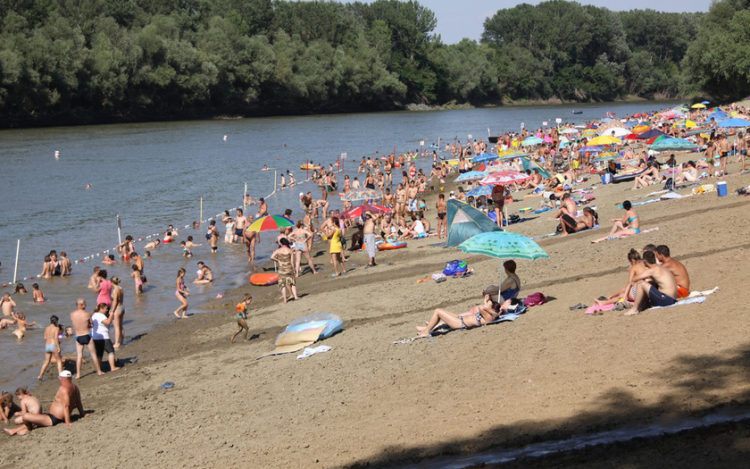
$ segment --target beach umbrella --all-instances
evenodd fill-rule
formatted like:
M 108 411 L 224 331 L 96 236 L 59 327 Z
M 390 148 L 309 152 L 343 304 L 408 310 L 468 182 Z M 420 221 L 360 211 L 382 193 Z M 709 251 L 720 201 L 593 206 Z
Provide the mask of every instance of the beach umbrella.
M 611 128 L 607 129 L 599 134 L 601 136 L 609 136 L 622 137 L 630 134 L 631 132 L 630 130 L 620 127 L 614 127 L 616 128 Z
M 618 138 L 607 135 L 599 136 L 592 139 L 588 142 L 588 145 L 593 146 L 603 145 L 620 144 L 623 142 Z
M 348 209 L 340 213 L 340 217 L 346 219 L 354 219 L 362 217 L 368 211 L 375 215 L 387 213 L 391 213 L 392 211 L 390 208 L 382 206 L 376 205 L 364 204 L 359 206 Z
M 692 109 L 705 109 L 706 107 L 706 105 L 702 103 L 696 103 L 691 106 Z
M 645 142 L 648 145 L 652 145 L 657 142 L 659 141 L 670 137 L 666 135 L 657 135 L 659 136 L 655 136 L 649 139 Z
M 480 181 L 479 184 L 484 185 L 501 185 L 513 183 L 519 183 L 527 180 L 531 178 L 530 176 L 514 171 L 505 170 L 490 174 Z
M 487 165 L 485 164 L 481 164 L 480 166 L 475 169 L 475 171 L 480 171 L 484 172 L 487 167 Z
M 696 144 L 688 140 L 680 138 L 665 138 L 661 140 L 654 143 L 651 147 L 652 150 L 661 152 L 666 151 L 671 151 L 690 150 L 696 148 Z
M 689 120 L 685 119 L 687 120 L 680 121 L 673 124 L 673 127 L 678 128 L 692 128 L 697 126 L 697 124 L 693 121 Z
M 640 134 L 648 131 L 651 128 L 647 125 L 638 125 L 632 129 L 633 133 Z
M 620 158 L 622 156 L 620 153 L 614 152 L 603 152 L 595 157 L 594 160 L 597 161 L 603 161 Z
M 637 140 L 638 138 L 638 134 L 636 133 L 632 133 L 627 135 L 623 138 L 626 140 Z
M 370 189 L 361 190 L 351 191 L 341 196 L 341 200 L 350 202 L 363 200 L 378 199 L 382 198 L 382 195 L 378 192 L 374 190 Z
M 470 171 L 460 175 L 453 181 L 457 183 L 462 182 L 475 181 L 480 180 L 486 177 L 486 173 L 479 171 Z
M 295 224 L 288 218 L 281 216 L 265 216 L 258 219 L 245 229 L 248 231 L 254 232 L 269 231 L 273 230 L 277 231 L 282 228 L 291 227 Z
M 529 137 L 522 142 L 521 143 L 522 146 L 532 146 L 537 145 L 543 143 L 543 141 L 541 138 L 533 136 L 534 137 Z
M 490 153 L 483 153 L 476 156 L 470 160 L 473 163 L 479 163 L 493 160 L 498 158 L 498 156 Z
M 482 186 L 480 185 L 475 187 L 466 193 L 466 197 L 472 197 L 476 198 L 482 196 L 487 196 L 491 195 L 494 186 Z
M 750 127 L 750 122 L 744 119 L 735 117 L 724 120 L 720 123 L 718 125 L 719 128 L 741 128 Z
M 614 120 L 608 117 L 606 117 L 602 119 L 601 122 L 606 123 L 611 121 Z
M 529 238 L 516 233 L 504 231 L 494 231 L 476 234 L 456 247 L 464 252 L 474 254 L 480 254 L 500 259 L 521 259 L 532 260 L 544 258 L 549 258 L 548 254 L 535 242 Z M 500 268 L 500 282 L 498 286 L 502 285 L 503 268 Z
M 708 101 L 704 101 L 700 103 L 706 105 L 707 105 L 711 103 Z
M 579 149 L 579 151 L 583 153 L 596 154 L 603 152 L 605 150 L 601 147 L 597 146 L 584 146 Z
M 509 152 L 500 153 L 499 158 L 501 160 L 513 159 L 521 157 L 528 157 L 529 155 L 528 153 L 520 151 L 511 151 Z
M 646 140 L 651 139 L 651 138 L 659 136 L 666 136 L 666 134 L 656 129 L 652 129 L 640 134 L 637 139 Z
M 577 129 L 573 128 L 568 128 L 561 131 L 559 132 L 562 134 L 572 134 L 580 132 Z
M 713 119 L 718 122 L 719 122 L 727 118 L 728 116 L 725 112 L 719 109 L 717 109 L 717 110 L 709 114 L 708 118 L 709 122 L 712 118 Z
M 549 177 L 549 173 L 538 164 L 530 159 L 526 157 L 522 157 L 521 160 L 523 165 L 524 171 L 537 169 L 537 170 L 542 177 L 547 178 Z

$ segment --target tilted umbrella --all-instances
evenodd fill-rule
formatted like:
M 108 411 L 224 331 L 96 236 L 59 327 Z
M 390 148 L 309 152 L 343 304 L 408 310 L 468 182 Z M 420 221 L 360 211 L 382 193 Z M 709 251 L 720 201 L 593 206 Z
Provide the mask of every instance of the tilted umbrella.
M 491 195 L 494 186 L 482 186 L 480 185 L 475 187 L 465 194 L 468 197 L 472 197 L 476 198 L 482 196 L 487 196 Z
M 514 171 L 504 170 L 506 171 L 501 171 L 490 174 L 480 181 L 479 184 L 484 185 L 500 185 L 523 182 L 531 178 L 530 176 Z
M 696 148 L 696 144 L 688 140 L 680 138 L 666 138 L 654 143 L 651 147 L 652 150 L 661 152 L 666 151 L 671 151 L 690 150 Z
M 354 219 L 362 217 L 365 213 L 369 211 L 374 215 L 386 213 L 391 213 L 392 211 L 390 208 L 382 206 L 368 204 L 364 204 L 359 206 L 348 209 L 340 213 L 340 217 L 346 219 Z
M 455 183 L 462 182 L 475 181 L 480 180 L 486 177 L 485 173 L 481 171 L 469 171 L 457 177 L 454 181 Z
M 548 254 L 535 242 L 529 238 L 519 234 L 505 231 L 493 231 L 478 234 L 466 240 L 457 247 L 464 252 L 474 254 L 480 254 L 501 259 L 521 259 L 532 260 L 544 258 L 549 258 Z M 500 279 L 499 288 L 502 284 L 503 270 L 501 266 L 500 273 Z
M 705 109 L 706 107 L 706 105 L 702 103 L 696 103 L 691 106 L 692 109 Z
M 501 160 L 513 159 L 521 157 L 528 157 L 529 155 L 528 153 L 520 151 L 511 151 L 509 152 L 505 152 L 498 155 Z
M 750 127 L 750 121 L 740 118 L 733 117 L 725 120 L 718 124 L 718 128 L 741 128 Z
M 623 142 L 619 138 L 613 137 L 609 135 L 605 135 L 603 136 L 595 137 L 588 142 L 588 145 L 594 146 L 603 145 L 620 144 Z
M 295 224 L 288 218 L 281 216 L 265 216 L 258 219 L 246 228 L 247 231 L 256 232 L 278 230 L 282 228 L 291 227 Z
M 532 146 L 537 145 L 543 143 L 543 139 L 542 139 L 538 137 L 528 137 L 528 138 L 524 140 L 521 144 L 523 146 Z
M 484 153 L 478 155 L 471 159 L 471 163 L 477 163 L 489 161 L 493 160 L 498 158 L 498 156 L 494 154 L 488 153 Z
M 549 178 L 549 173 L 543 168 L 538 164 L 530 159 L 522 156 L 521 160 L 523 165 L 524 171 L 536 169 L 543 178 Z
M 638 136 L 638 139 L 645 140 L 651 139 L 651 138 L 659 136 L 666 135 L 666 134 L 656 129 L 652 129 L 646 131 Z
M 605 161 L 619 158 L 622 156 L 620 153 L 612 152 L 603 152 L 594 158 L 594 161 Z

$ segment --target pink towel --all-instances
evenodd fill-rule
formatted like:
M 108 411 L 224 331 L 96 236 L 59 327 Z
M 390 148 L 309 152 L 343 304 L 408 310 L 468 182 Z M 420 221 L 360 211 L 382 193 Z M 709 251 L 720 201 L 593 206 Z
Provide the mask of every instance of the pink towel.
M 598 305 L 595 304 L 595 305 L 588 308 L 585 312 L 585 314 L 589 315 L 602 311 L 610 311 L 614 309 L 615 308 L 615 304 L 611 304 L 602 306 Z

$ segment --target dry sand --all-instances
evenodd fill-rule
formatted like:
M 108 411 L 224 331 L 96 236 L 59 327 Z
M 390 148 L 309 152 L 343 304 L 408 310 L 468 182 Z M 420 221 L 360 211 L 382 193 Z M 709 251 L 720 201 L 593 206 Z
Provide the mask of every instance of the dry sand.
M 326 269 L 319 275 L 299 278 L 300 301 L 281 304 L 276 287 L 238 289 L 204 307 L 214 311 L 158 328 L 120 351 L 126 369 L 100 377 L 90 373 L 79 381 L 85 407 L 94 413 L 71 426 L 36 430 L 22 439 L 0 438 L 0 467 L 291 467 L 392 466 L 446 454 L 470 454 L 491 448 L 512 447 L 635 423 L 656 422 L 709 412 L 721 406 L 746 406 L 750 393 L 750 346 L 746 306 L 750 298 L 744 274 L 750 260 L 748 198 L 731 195 L 736 188 L 750 184 L 750 175 L 728 177 L 730 196 L 719 199 L 715 193 L 636 207 L 644 229 L 658 226 L 660 231 L 591 246 L 590 240 L 603 235 L 609 218 L 623 215 L 614 205 L 628 198 L 635 203 L 661 187 L 630 192 L 630 184 L 604 186 L 595 191 L 603 228 L 589 233 L 540 240 L 551 259 L 518 262 L 523 296 L 539 291 L 555 299 L 512 322 L 394 346 L 393 341 L 414 335 L 413 325 L 426 321 L 434 308 L 443 307 L 459 313 L 478 303 L 483 286 L 497 282 L 501 261 L 430 246 L 437 238 L 409 242 L 409 249 L 378 254 L 379 268 L 365 270 L 366 253 L 353 254 L 350 274 L 332 280 L 326 255 L 315 258 Z M 673 256 L 688 266 L 694 290 L 721 289 L 703 304 L 646 312 L 632 318 L 613 312 L 591 317 L 567 307 L 616 291 L 627 283 L 627 251 L 649 243 L 670 245 Z M 707 467 L 696 442 L 730 448 L 729 454 L 746 458 L 750 450 L 748 425 L 737 425 L 731 433 L 712 433 L 708 440 L 688 435 L 662 438 L 525 462 L 547 467 L 586 465 L 621 467 L 652 467 L 670 464 L 682 438 L 695 455 L 681 460 L 681 467 Z M 318 312 L 338 313 L 344 320 L 344 331 L 323 342 L 334 350 L 300 361 L 292 354 L 255 360 L 273 347 L 274 338 L 292 319 Z M 246 290 L 257 298 L 250 310 L 251 341 L 229 345 L 229 336 L 235 331 L 234 305 Z M 417 280 L 442 269 L 446 261 L 465 258 L 477 273 L 467 278 L 417 284 Z M 556 225 L 548 211 L 510 229 L 530 237 L 552 232 Z M 49 382 L 34 390 L 48 408 L 57 383 Z M 534 197 L 510 205 L 510 212 L 539 203 Z M 173 389 L 161 392 L 158 387 L 167 380 L 176 383 Z

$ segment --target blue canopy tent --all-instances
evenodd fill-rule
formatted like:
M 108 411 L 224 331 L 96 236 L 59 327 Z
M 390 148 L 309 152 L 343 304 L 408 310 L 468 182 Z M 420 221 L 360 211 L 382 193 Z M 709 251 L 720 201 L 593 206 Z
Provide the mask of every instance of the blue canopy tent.
M 479 210 L 474 208 L 469 205 L 451 198 L 447 203 L 447 247 L 454 247 L 477 234 L 486 232 L 499 231 L 503 231 L 489 217 Z

